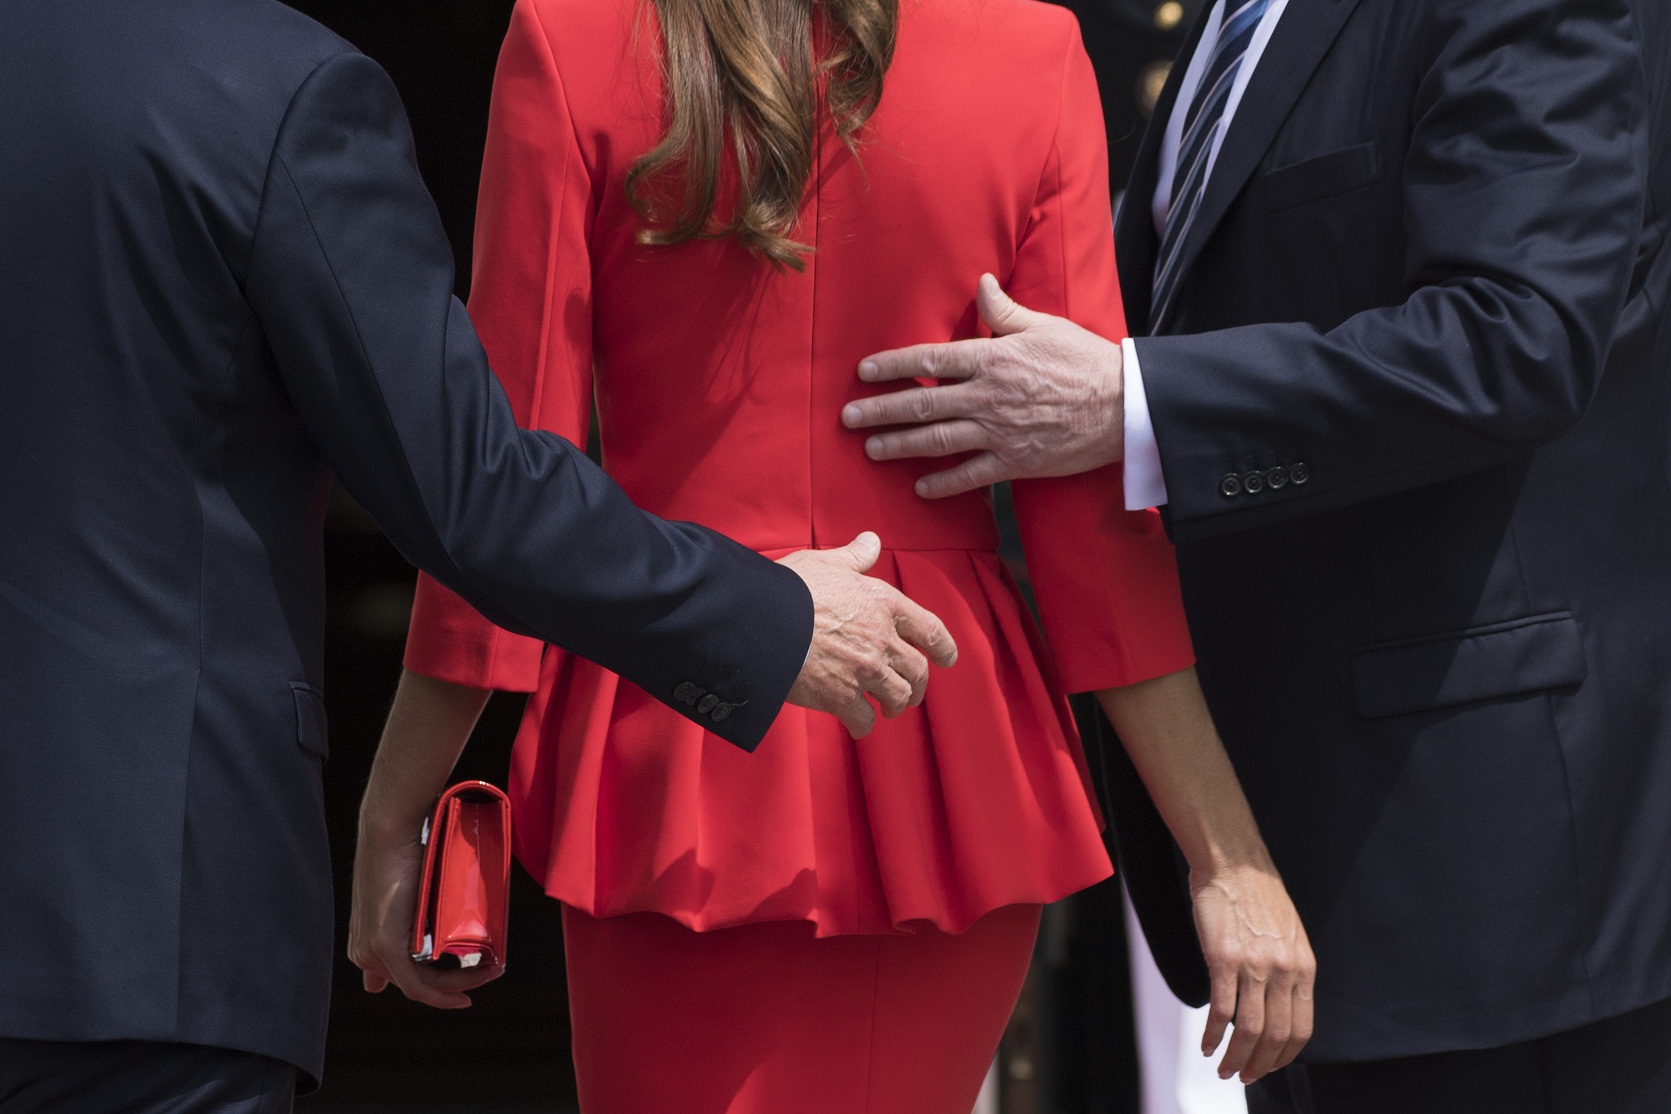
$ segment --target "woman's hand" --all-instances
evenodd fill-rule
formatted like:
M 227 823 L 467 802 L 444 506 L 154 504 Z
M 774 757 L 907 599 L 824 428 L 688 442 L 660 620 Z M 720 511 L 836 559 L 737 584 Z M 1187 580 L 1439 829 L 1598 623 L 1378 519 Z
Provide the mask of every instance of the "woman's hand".
M 1245 1084 L 1290 1064 L 1312 1034 L 1316 964 L 1304 927 L 1274 866 L 1264 863 L 1191 872 L 1190 884 L 1197 930 L 1211 978 L 1211 1008 L 1202 1043 L 1202 1055 L 1211 1056 L 1221 1043 L 1228 1025 L 1234 1024 L 1233 1034 L 1217 1071 L 1225 1080 L 1239 1072 Z
M 415 915 L 424 849 L 415 830 L 407 840 L 367 836 L 363 825 L 354 865 L 353 893 L 348 952 L 351 961 L 362 970 L 364 988 L 378 994 L 392 982 L 411 1000 L 444 1009 L 467 1008 L 472 1002 L 466 993 L 504 974 L 502 965 L 445 971 L 414 961 L 410 955 L 413 920 Z
M 440 1008 L 464 1008 L 471 1004 L 466 992 L 502 975 L 503 966 L 444 971 L 412 960 L 410 952 L 424 850 L 420 841 L 424 821 L 439 797 L 489 695 L 487 691 L 441 681 L 408 671 L 402 675 L 362 800 L 354 872 L 348 956 L 363 972 L 365 990 L 378 994 L 392 982 L 410 999 Z

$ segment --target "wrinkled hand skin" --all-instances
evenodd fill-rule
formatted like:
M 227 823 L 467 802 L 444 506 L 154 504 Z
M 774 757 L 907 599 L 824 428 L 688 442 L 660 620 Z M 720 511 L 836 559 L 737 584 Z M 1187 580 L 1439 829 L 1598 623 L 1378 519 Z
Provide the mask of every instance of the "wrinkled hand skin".
M 1290 1064 L 1312 1036 L 1316 962 L 1306 933 L 1275 867 L 1265 864 L 1190 875 L 1195 918 L 1212 985 L 1211 1008 L 1201 1047 L 1208 1057 L 1219 1047 L 1227 1027 L 1233 1026 L 1231 1039 L 1217 1071 L 1226 1080 L 1239 1073 L 1246 1084 Z
M 889 585 L 866 575 L 880 557 L 881 545 L 877 535 L 866 531 L 846 547 L 827 551 L 805 550 L 783 557 L 779 563 L 795 571 L 807 584 L 815 605 L 814 633 L 805 664 L 787 699 L 792 704 L 837 715 L 855 739 L 873 730 L 876 710 L 866 697 L 874 698 L 889 719 L 922 702 L 929 679 L 929 661 L 945 669 L 956 663 L 956 646 L 940 619 Z
M 900 426 L 867 438 L 866 453 L 874 460 L 976 454 L 948 469 L 925 476 L 916 483 L 919 496 L 944 498 L 1007 480 L 1072 475 L 1121 461 L 1124 449 L 1123 372 L 1120 346 L 1069 321 L 1023 308 L 1007 297 L 991 275 L 983 275 L 977 293 L 978 310 L 995 337 L 899 349 L 870 356 L 859 365 L 860 379 L 875 383 L 917 378 L 950 380 L 937 386 L 915 386 L 847 404 L 841 418 L 850 429 Z

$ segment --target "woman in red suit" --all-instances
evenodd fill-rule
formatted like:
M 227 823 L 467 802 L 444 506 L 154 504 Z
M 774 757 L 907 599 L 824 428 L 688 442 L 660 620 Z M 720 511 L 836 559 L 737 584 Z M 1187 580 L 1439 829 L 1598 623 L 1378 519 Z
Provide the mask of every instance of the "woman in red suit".
M 835 718 L 789 706 L 753 755 L 728 745 L 595 664 L 494 627 L 431 580 L 420 581 L 402 684 L 364 810 L 362 831 L 414 831 L 492 688 L 532 692 L 511 773 L 518 858 L 563 906 L 575 1056 L 585 1113 L 968 1114 L 1029 963 L 1040 907 L 1111 874 L 1064 692 L 1099 691 L 1200 873 L 1209 943 L 1254 954 L 1259 931 L 1279 939 L 1301 980 L 1310 956 L 1198 696 L 1170 548 L 1154 514 L 1122 511 L 1118 471 L 1015 485 L 1014 500 L 1045 634 L 1042 640 L 999 558 L 990 499 L 977 495 L 928 503 L 913 494 L 920 463 L 874 463 L 838 416 L 863 391 L 855 366 L 867 353 L 981 330 L 969 292 L 980 273 L 996 274 L 1016 299 L 1111 337 L 1122 336 L 1099 99 L 1070 14 L 1022 0 L 805 0 L 519 0 L 500 61 L 482 181 L 471 313 L 521 420 L 584 443 L 595 405 L 606 468 L 646 510 L 711 526 L 770 556 L 877 532 L 884 548 L 874 570 L 943 618 L 961 649 L 957 666 L 934 675 L 924 702 L 855 741 Z M 355 938 L 399 934 L 411 895 L 384 888 L 375 846 L 362 849 Z M 1234 1061 L 1258 1072 L 1292 1055 L 1297 1031 Z M 718 720 L 729 709 L 695 689 L 672 694 Z M 441 1005 L 463 999 L 443 982 L 419 991 Z

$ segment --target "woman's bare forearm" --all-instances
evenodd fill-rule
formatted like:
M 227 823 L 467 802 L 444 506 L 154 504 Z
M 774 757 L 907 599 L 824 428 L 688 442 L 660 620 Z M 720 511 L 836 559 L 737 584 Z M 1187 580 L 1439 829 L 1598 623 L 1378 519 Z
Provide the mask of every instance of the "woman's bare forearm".
M 1193 668 L 1132 685 L 1098 691 L 1097 697 L 1155 803 L 1194 872 L 1218 871 L 1241 866 L 1270 868 L 1270 858 L 1250 808 L 1209 713 Z
M 1311 1036 L 1316 965 L 1304 927 L 1274 865 L 1209 714 L 1193 668 L 1120 689 L 1105 690 L 1097 694 L 1156 805 L 1189 862 L 1194 919 L 1211 982 L 1211 1003 L 1201 1049 L 1210 1056 L 1234 1021 L 1234 1033 L 1218 1068 L 1223 1079 L 1239 1072 L 1247 1083 L 1291 1062 Z
M 415 839 L 425 816 L 449 781 L 451 773 L 491 693 L 484 690 L 433 679 L 407 670 L 403 672 L 382 736 L 362 803 L 360 817 L 361 838 Z

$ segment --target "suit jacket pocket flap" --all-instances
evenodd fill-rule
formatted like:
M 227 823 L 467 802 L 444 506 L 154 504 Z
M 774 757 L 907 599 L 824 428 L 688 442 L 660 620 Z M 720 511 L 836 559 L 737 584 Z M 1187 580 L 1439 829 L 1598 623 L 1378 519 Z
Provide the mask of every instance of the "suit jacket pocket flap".
M 328 726 L 323 694 L 312 685 L 301 682 L 291 682 L 290 686 L 293 698 L 297 725 L 297 743 L 303 749 L 325 759 L 328 755 Z
M 1266 211 L 1276 211 L 1338 194 L 1370 184 L 1381 178 L 1383 163 L 1380 142 L 1372 141 L 1303 160 L 1268 172 L 1263 177 L 1261 185 Z
M 1351 670 L 1357 712 L 1367 719 L 1429 710 L 1480 700 L 1576 685 L 1584 681 L 1586 666 L 1577 622 L 1569 612 L 1533 616 L 1444 635 L 1367 647 L 1351 655 Z

